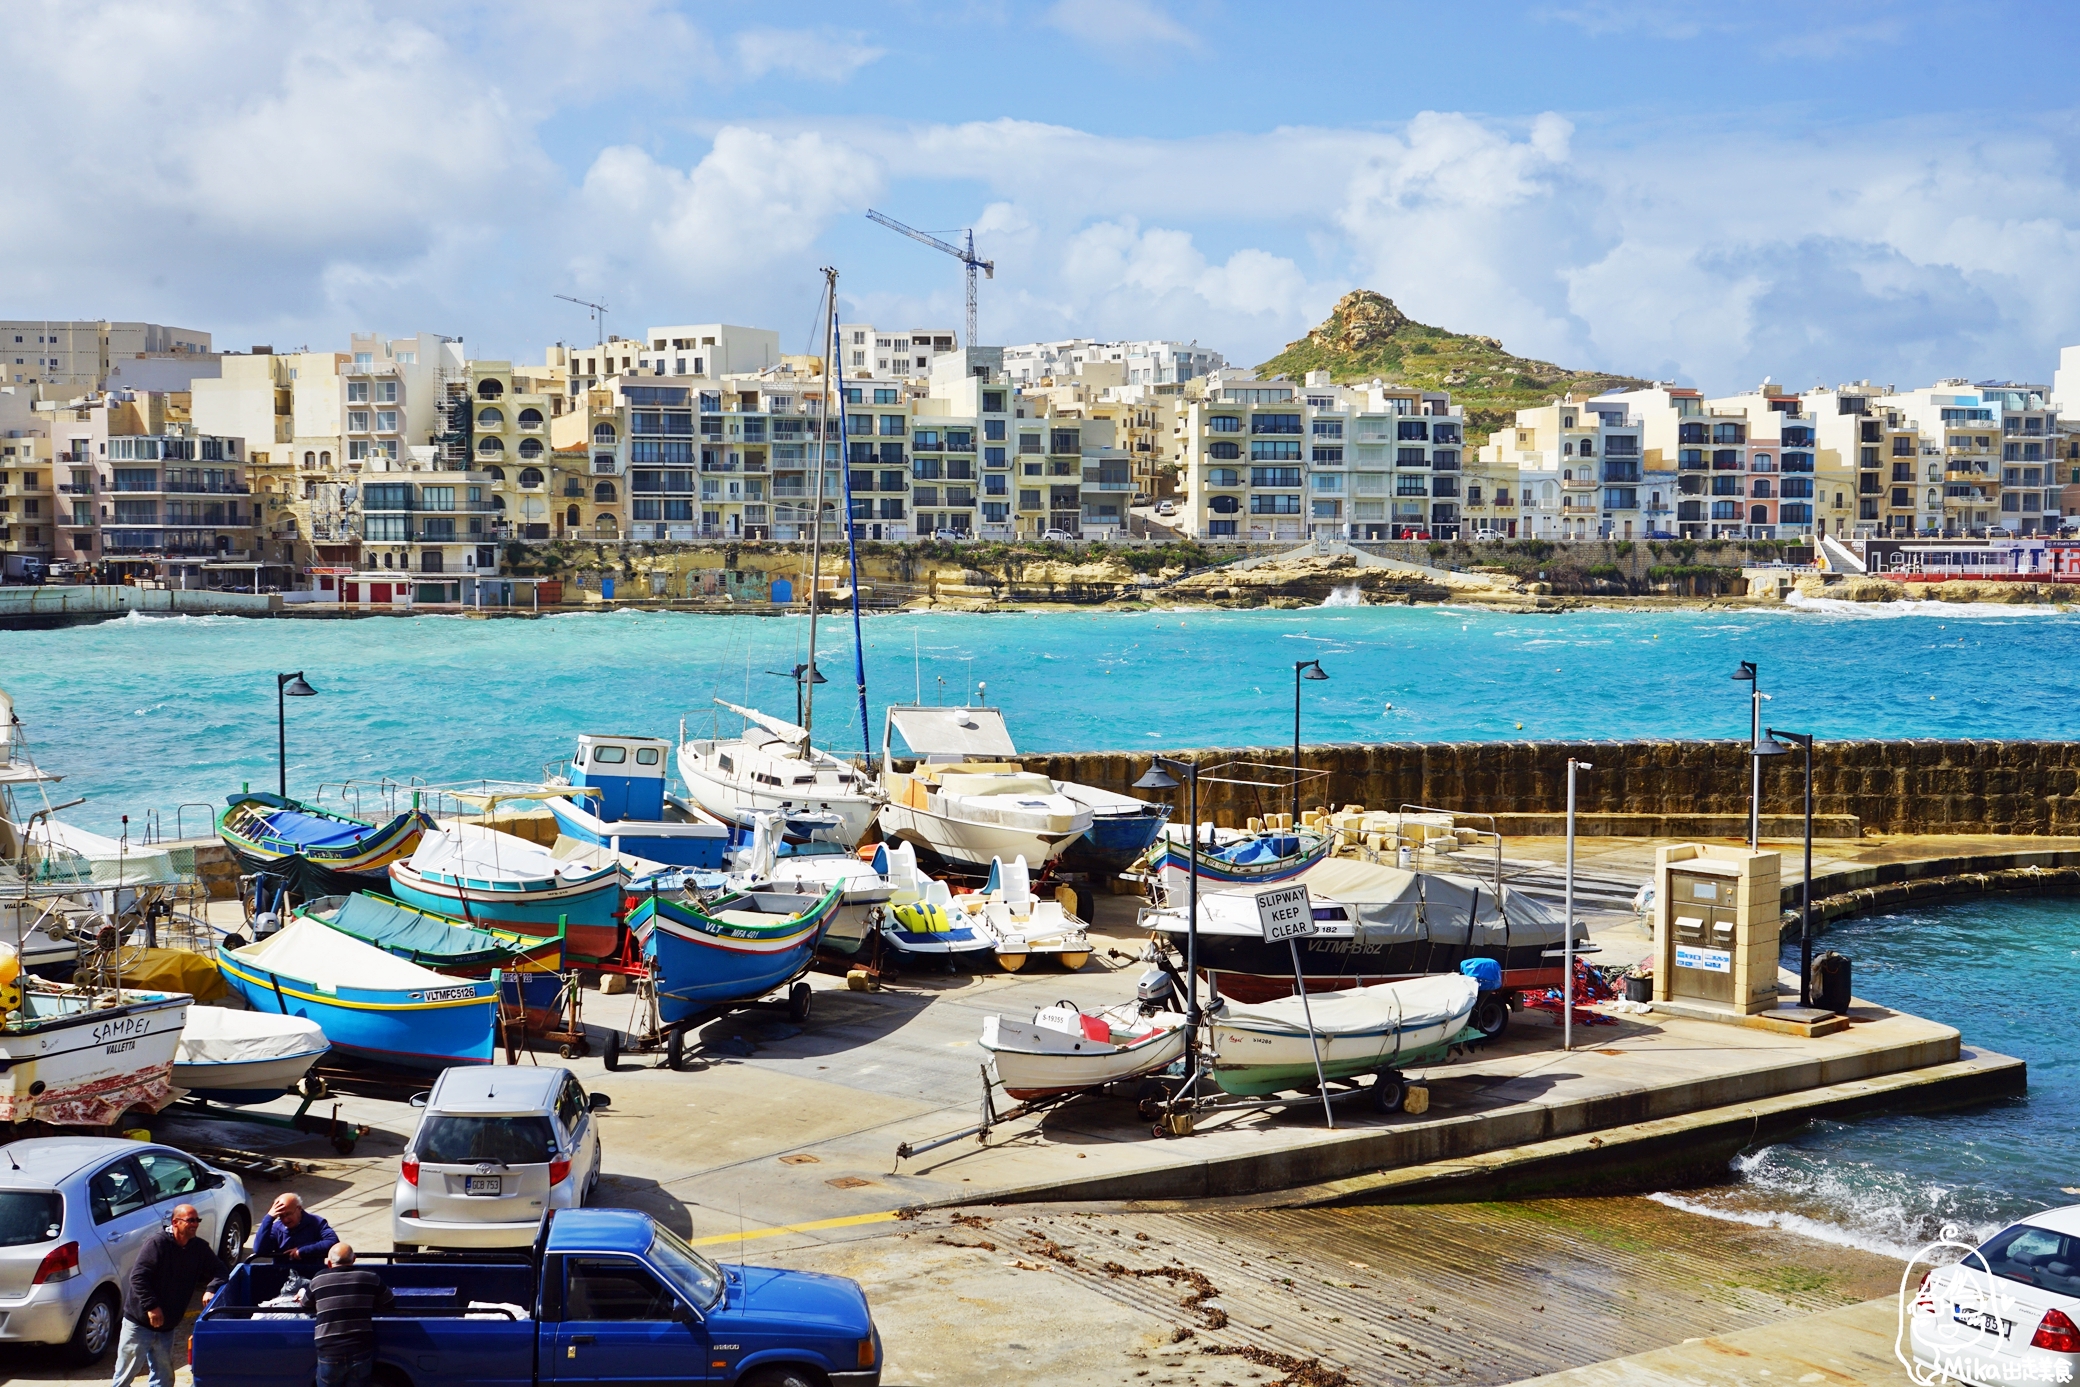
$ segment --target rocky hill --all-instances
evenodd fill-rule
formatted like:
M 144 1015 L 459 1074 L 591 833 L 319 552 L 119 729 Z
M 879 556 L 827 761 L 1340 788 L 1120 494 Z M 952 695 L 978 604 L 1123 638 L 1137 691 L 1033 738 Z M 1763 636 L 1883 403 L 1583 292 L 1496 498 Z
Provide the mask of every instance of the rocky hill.
M 1297 381 L 1308 371 L 1327 370 L 1337 382 L 1365 381 L 1377 376 L 1406 385 L 1447 391 L 1467 410 L 1469 442 L 1486 442 L 1487 434 L 1511 420 L 1516 409 L 1544 404 L 1564 393 L 1590 394 L 1649 383 L 1632 377 L 1573 370 L 1548 362 L 1514 356 L 1495 338 L 1464 334 L 1412 321 L 1389 299 L 1368 289 L 1345 294 L 1324 323 L 1257 368 L 1260 378 L 1283 373 Z

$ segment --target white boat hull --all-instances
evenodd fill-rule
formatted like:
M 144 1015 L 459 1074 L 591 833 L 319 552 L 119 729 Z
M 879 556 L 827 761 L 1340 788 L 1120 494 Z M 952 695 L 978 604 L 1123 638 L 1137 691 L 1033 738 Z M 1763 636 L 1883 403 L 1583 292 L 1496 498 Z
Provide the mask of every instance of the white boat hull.
M 172 1067 L 172 1082 L 174 1087 L 202 1095 L 263 1093 L 275 1097 L 293 1088 L 325 1052 L 321 1050 L 298 1056 L 231 1062 L 175 1063 Z
M 1037 867 L 1054 862 L 1087 829 L 1087 823 L 1067 832 L 1055 832 L 954 818 L 901 804 L 891 803 L 881 806 L 879 820 L 884 836 L 911 842 L 957 867 L 983 873 L 995 857 L 1008 861 L 1021 855 Z
M 1008 1095 L 1019 1102 L 1058 1096 L 1135 1078 L 1165 1069 L 1184 1055 L 1188 1034 L 1178 1016 L 1144 1034 L 1116 1044 L 1074 1037 L 1055 1030 L 998 1016 L 985 1017 L 981 1046 L 990 1051 L 999 1081 Z
M 89 1009 L 83 996 L 68 989 L 46 991 L 40 988 L 27 991 L 27 1024 L 17 1023 L 0 1032 L 0 1123 L 39 1121 L 60 1126 L 99 1126 L 111 1123 L 132 1107 L 156 1110 L 172 1098 L 172 1063 L 192 997 L 182 993 L 124 991 L 119 1005 Z
M 677 765 L 691 800 L 703 810 L 727 822 L 750 828 L 757 814 L 807 811 L 835 813 L 840 819 L 838 831 L 847 846 L 857 845 L 873 822 L 875 803 L 867 797 L 824 793 L 824 786 L 809 786 L 807 797 L 730 780 L 709 772 L 690 743 L 680 749 Z
M 1340 991 L 1308 1000 L 1320 1031 L 1312 1037 L 1297 1021 L 1305 1013 L 1298 997 L 1254 1006 L 1231 1006 L 1209 1020 L 1215 1082 L 1227 1093 L 1254 1095 L 1282 1091 L 1314 1082 L 1318 1047 L 1321 1072 L 1330 1079 L 1378 1072 L 1400 1064 L 1433 1061 L 1466 1027 L 1479 992 L 1473 978 L 1444 975 Z M 1392 1003 L 1400 992 L 1419 1000 L 1405 1020 Z M 1362 1007 L 1375 1015 L 1369 1024 L 1351 1024 L 1348 1018 Z M 1452 994 L 1443 1006 L 1432 1004 L 1440 991 Z

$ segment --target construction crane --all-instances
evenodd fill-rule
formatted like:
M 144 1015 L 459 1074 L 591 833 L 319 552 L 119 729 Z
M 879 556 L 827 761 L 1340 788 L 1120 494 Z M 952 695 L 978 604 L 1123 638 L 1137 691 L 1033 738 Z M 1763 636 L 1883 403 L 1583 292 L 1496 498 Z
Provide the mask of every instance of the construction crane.
M 597 345 L 604 345 L 604 320 L 609 310 L 607 305 L 587 301 L 563 294 L 555 294 L 554 298 L 586 307 L 591 310 L 596 327 Z
M 962 262 L 965 270 L 966 310 L 964 347 L 975 347 L 977 331 L 977 293 L 976 272 L 979 268 L 987 278 L 994 279 L 994 262 L 975 257 L 972 228 L 964 231 L 965 249 L 906 225 L 870 208 L 866 214 L 871 220 L 954 257 Z

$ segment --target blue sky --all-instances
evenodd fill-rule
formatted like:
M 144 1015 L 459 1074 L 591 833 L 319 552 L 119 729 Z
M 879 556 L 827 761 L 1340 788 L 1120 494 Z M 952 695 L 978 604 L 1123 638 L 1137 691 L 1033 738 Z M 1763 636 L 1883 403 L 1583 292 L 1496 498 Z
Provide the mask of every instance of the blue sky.
M 477 354 L 528 357 L 591 329 L 555 292 L 608 301 L 612 328 L 719 319 L 778 328 L 788 349 L 807 348 L 822 263 L 840 266 L 847 314 L 893 327 L 960 321 L 958 265 L 864 220 L 869 206 L 933 231 L 969 226 L 1000 271 L 981 296 L 985 342 L 1077 335 L 1188 337 L 1252 364 L 1303 332 L 1348 288 L 1377 288 L 1421 320 L 1495 336 L 1525 355 L 1730 389 L 1864 378 L 1907 385 L 1953 374 L 2048 379 L 2060 344 L 2080 341 L 2080 115 L 2068 76 L 2080 8 L 2056 4 L 1684 3 L 1269 5 L 1110 0 L 751 7 L 668 3 L 201 4 L 18 0 L 1 35 L 16 174 L 0 215 L 9 268 L 5 315 L 126 316 L 210 329 L 222 345 L 343 346 L 347 330 L 459 332 Z

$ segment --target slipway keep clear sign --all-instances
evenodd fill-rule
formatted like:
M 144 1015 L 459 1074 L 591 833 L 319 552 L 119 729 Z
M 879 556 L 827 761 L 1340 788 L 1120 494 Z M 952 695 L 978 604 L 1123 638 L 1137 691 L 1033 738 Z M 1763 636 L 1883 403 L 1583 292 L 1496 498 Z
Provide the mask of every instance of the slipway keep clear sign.
M 1305 884 L 1297 884 L 1264 889 L 1254 893 L 1262 935 L 1266 942 L 1279 942 L 1311 936 L 1316 932 L 1309 891 Z

